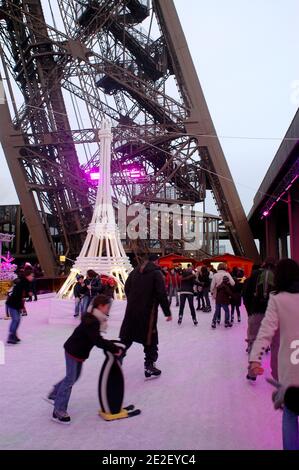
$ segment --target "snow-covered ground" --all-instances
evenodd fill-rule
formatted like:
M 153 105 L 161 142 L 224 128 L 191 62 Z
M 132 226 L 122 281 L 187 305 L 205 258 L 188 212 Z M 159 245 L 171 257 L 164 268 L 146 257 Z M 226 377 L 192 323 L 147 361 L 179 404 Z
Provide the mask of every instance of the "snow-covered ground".
M 143 373 L 143 353 L 141 345 L 133 345 L 124 363 L 124 370 L 126 381 L 126 404 L 132 403 L 141 408 L 142 412 L 140 416 L 120 421 L 105 422 L 98 415 L 97 381 L 99 372 L 104 356 L 102 350 L 94 349 L 88 361 L 84 364 L 82 377 L 73 390 L 69 410 L 72 420 L 71 426 L 62 426 L 50 420 L 52 408 L 44 399 L 53 384 L 64 376 L 64 359 L 62 345 L 77 323 L 70 314 L 66 322 L 48 321 L 50 298 L 28 304 L 29 316 L 23 318 L 19 333 L 23 343 L 6 347 L 5 365 L 0 365 L 0 449 L 119 449 L 188 450 L 235 449 L 281 449 L 281 413 L 273 410 L 271 400 L 271 386 L 261 377 L 255 385 L 246 381 L 246 356 L 245 349 L 246 315 L 244 311 L 241 323 L 226 331 L 222 325 L 215 331 L 210 328 L 211 315 L 200 312 L 198 316 L 199 324 L 197 328 L 193 326 L 187 307 L 182 327 L 177 325 L 178 308 L 173 308 L 174 321 L 168 324 L 161 313 L 159 320 L 160 354 L 158 365 L 162 370 L 162 377 L 145 383 Z M 126 303 L 114 303 L 109 322 L 108 338 L 117 338 Z M 0 340 L 5 341 L 9 322 L 0 319 Z M 5 308 L 0 307 L 0 318 Z M 56 308 L 59 315 L 59 303 Z

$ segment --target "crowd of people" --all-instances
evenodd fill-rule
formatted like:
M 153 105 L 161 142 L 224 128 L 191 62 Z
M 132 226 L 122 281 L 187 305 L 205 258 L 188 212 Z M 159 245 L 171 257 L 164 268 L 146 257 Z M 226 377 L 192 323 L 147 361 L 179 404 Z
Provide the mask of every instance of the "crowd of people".
M 104 287 L 101 281 L 101 276 L 93 270 L 89 269 L 86 274 L 86 278 L 82 275 L 77 275 L 77 281 L 74 287 L 73 293 L 75 300 L 75 310 L 74 317 L 83 316 L 87 311 L 90 304 L 95 297 L 100 294 L 104 292 Z
M 247 379 L 253 382 L 264 372 L 262 366 L 263 356 L 271 350 L 271 368 L 272 378 L 270 382 L 275 388 L 273 395 L 274 407 L 283 409 L 283 449 L 299 449 L 299 434 L 298 425 L 299 403 L 299 264 L 293 260 L 287 258 L 278 262 L 269 258 L 261 265 L 254 265 L 250 276 L 246 280 L 243 269 L 235 267 L 230 273 L 224 263 L 220 263 L 216 270 L 210 266 L 202 266 L 196 269 L 192 266 L 171 268 L 160 268 L 156 255 L 146 255 L 141 263 L 129 275 L 125 285 L 125 292 L 127 300 L 125 315 L 118 336 L 125 347 L 125 353 L 112 342 L 104 339 L 101 334 L 107 332 L 107 322 L 112 301 L 111 297 L 105 295 L 100 275 L 89 269 L 85 278 L 79 274 L 74 288 L 75 310 L 74 316 L 82 318 L 80 323 L 65 344 L 66 377 L 55 385 L 48 398 L 54 405 L 53 420 L 67 425 L 70 421 L 67 409 L 72 387 L 81 374 L 82 366 L 94 346 L 110 351 L 123 359 L 133 342 L 142 343 L 144 350 L 144 373 L 146 379 L 161 376 L 161 371 L 156 366 L 158 355 L 158 334 L 157 323 L 159 306 L 168 322 L 172 320 L 171 306 L 174 297 L 178 311 L 177 323 L 181 326 L 187 303 L 194 325 L 199 325 L 196 312 L 200 310 L 206 314 L 212 312 L 212 299 L 215 306 L 211 324 L 213 330 L 221 324 L 221 312 L 224 311 L 224 327 L 230 329 L 236 319 L 241 322 L 241 305 L 243 301 L 248 320 L 247 331 L 247 352 L 249 356 Z M 11 321 L 8 340 L 8 344 L 16 344 L 20 342 L 17 332 L 25 298 L 30 299 L 34 294 L 33 284 L 34 272 L 31 266 L 25 266 L 6 302 Z M 197 299 L 197 307 L 193 305 Z

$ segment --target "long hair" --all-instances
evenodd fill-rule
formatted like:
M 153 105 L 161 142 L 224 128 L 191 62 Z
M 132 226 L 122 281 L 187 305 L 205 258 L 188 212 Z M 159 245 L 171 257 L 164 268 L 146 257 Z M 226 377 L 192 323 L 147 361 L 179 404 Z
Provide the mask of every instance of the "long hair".
M 202 266 L 201 269 L 201 275 L 209 275 L 209 272 L 207 267 L 206 266 Z
M 90 269 L 88 270 L 87 271 L 87 276 L 93 279 L 94 277 L 95 279 L 98 275 L 94 270 Z
M 295 261 L 291 259 L 281 259 L 276 266 L 274 283 L 275 287 L 275 293 L 277 294 L 281 292 L 288 292 L 291 285 L 297 282 L 299 283 L 299 264 Z

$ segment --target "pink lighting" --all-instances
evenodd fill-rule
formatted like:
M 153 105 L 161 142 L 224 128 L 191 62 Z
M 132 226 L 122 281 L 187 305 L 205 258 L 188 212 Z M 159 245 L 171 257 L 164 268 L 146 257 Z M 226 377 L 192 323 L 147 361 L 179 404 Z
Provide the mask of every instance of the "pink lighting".
M 283 202 L 287 202 L 288 201 L 281 198 L 288 192 L 296 180 L 298 179 L 299 175 L 296 175 L 291 181 L 290 183 L 285 189 L 276 199 L 269 208 L 262 213 L 262 218 L 265 217 L 267 217 L 275 205 L 282 199 Z
M 89 174 L 91 180 L 94 181 L 99 180 L 100 178 L 100 173 L 98 172 L 93 172 Z

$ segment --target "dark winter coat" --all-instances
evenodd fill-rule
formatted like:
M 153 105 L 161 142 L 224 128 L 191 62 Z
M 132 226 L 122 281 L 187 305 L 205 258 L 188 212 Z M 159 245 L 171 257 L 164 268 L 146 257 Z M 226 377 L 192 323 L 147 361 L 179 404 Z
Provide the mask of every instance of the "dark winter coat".
M 232 293 L 231 304 L 235 306 L 239 306 L 240 308 L 242 301 L 242 293 L 243 285 L 238 278 L 234 277 L 235 284 L 232 288 L 231 286 Z
M 105 340 L 100 334 L 100 323 L 97 318 L 90 313 L 87 313 L 82 319 L 82 321 L 65 343 L 64 346 L 66 352 L 73 357 L 83 361 L 88 358 L 91 350 L 94 346 L 115 353 L 118 351 L 118 347 L 114 345 L 114 343 L 108 340 Z
M 78 282 L 77 282 L 74 287 L 74 297 L 76 298 L 80 298 L 84 296 L 85 295 L 89 295 L 89 292 L 85 284 L 83 284 L 83 285 Z
M 251 276 L 247 279 L 244 285 L 243 292 L 243 299 L 247 312 L 249 316 L 253 314 L 265 314 L 267 307 L 268 302 L 264 299 L 257 295 L 257 287 L 258 279 L 260 275 L 264 270 L 260 269 L 252 272 Z
M 232 297 L 233 293 L 232 288 L 228 282 L 223 281 L 217 288 L 216 299 L 216 304 L 229 305 L 231 302 Z
M 183 271 L 181 279 L 181 284 L 180 291 L 181 293 L 194 294 L 194 286 L 196 283 L 196 277 L 192 272 L 184 271 Z
M 32 283 L 27 280 L 26 278 L 21 278 L 15 285 L 12 292 L 8 297 L 6 302 L 7 306 L 17 310 L 21 310 L 24 306 L 24 299 L 29 296 L 30 291 L 31 293 L 32 287 Z
M 90 295 L 91 298 L 95 297 L 97 295 L 102 293 L 103 291 L 103 287 L 101 281 L 99 277 L 94 277 L 96 278 L 89 279 L 85 279 L 85 285 L 87 286 L 91 285 L 91 290 L 87 289 L 87 291 L 86 295 Z
M 152 262 L 148 262 L 134 269 L 130 274 L 125 285 L 125 291 L 127 298 L 127 306 L 124 319 L 121 328 L 119 336 L 123 342 L 136 342 L 147 345 L 151 344 L 153 335 L 157 333 L 157 326 L 158 306 L 160 305 L 165 316 L 171 316 L 167 294 L 166 290 L 164 277 L 159 267 Z
M 211 280 L 209 276 L 209 273 L 200 273 L 197 278 L 198 281 L 200 286 L 204 289 L 208 289 L 210 288 Z

